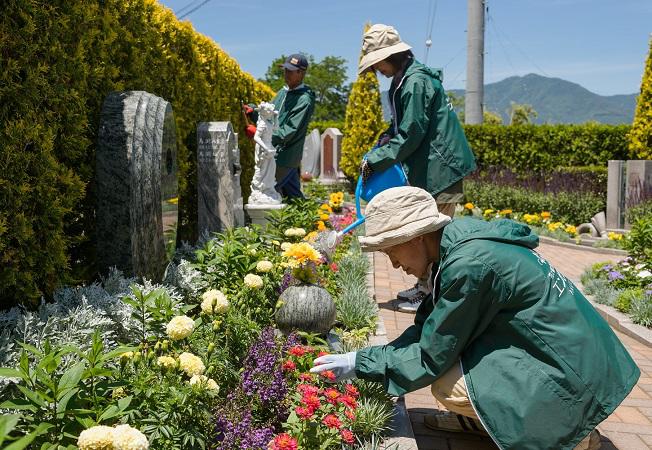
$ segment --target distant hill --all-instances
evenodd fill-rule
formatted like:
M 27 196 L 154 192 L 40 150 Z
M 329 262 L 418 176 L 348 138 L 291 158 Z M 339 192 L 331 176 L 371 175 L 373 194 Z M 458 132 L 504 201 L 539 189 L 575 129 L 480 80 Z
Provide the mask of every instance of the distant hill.
M 589 121 L 611 124 L 631 124 L 633 120 L 637 94 L 604 96 L 593 93 L 578 84 L 557 78 L 546 77 L 535 74 L 510 77 L 498 82 L 485 85 L 484 99 L 486 110 L 500 114 L 504 123 L 508 123 L 508 112 L 511 102 L 522 104 L 530 104 L 538 114 L 535 123 L 583 123 Z M 389 112 L 389 103 L 387 92 L 383 92 L 381 97 L 383 101 L 383 110 Z M 457 95 L 463 99 L 465 90 L 452 90 Z M 386 118 L 390 115 L 385 112 Z

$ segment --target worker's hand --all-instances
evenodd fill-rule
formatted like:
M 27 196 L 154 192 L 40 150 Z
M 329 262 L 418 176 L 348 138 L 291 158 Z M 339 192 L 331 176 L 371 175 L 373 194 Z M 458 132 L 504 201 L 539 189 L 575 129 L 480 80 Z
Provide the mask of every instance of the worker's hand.
M 367 160 L 363 159 L 360 166 L 360 175 L 362 178 L 363 183 L 367 183 L 366 182 L 371 175 L 373 171 L 369 165 Z
M 391 140 L 391 136 L 388 134 L 384 134 L 380 136 L 375 147 L 380 147 L 386 144 Z
M 333 379 L 326 378 L 327 381 L 338 382 L 343 380 L 356 378 L 355 368 L 356 352 L 350 352 L 345 354 L 330 354 L 316 358 L 313 362 L 313 366 L 310 370 L 311 373 L 322 373 L 326 371 L 332 371 L 336 377 Z

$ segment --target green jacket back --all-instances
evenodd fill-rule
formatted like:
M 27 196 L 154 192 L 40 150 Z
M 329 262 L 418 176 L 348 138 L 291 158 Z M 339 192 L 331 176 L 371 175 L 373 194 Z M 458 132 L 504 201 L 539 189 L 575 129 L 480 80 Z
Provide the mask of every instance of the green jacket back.
M 278 122 L 279 126 L 272 136 L 272 145 L 277 149 L 276 162 L 279 166 L 291 167 L 299 167 L 302 159 L 304 142 L 308 126 L 314 110 L 315 102 L 315 93 L 306 85 L 289 91 L 286 86 L 278 92 L 272 101 L 279 113 Z
M 406 69 L 401 82 L 396 86 L 392 85 L 389 92 L 389 98 L 393 111 L 393 125 L 388 131 L 392 138 L 388 143 L 372 151 L 367 158 L 369 164 L 374 171 L 384 171 L 396 162 L 401 162 L 406 172 L 410 185 L 423 188 L 435 196 L 462 179 L 476 169 L 475 158 L 470 148 L 458 119 L 448 99 L 441 82 L 441 74 L 414 60 Z
M 356 359 L 356 373 L 362 378 L 382 382 L 390 394 L 400 395 L 429 385 L 455 364 L 460 364 L 469 395 L 477 414 L 495 442 L 503 449 L 571 449 L 602 421 L 610 415 L 636 384 L 640 371 L 618 338 L 577 287 L 534 251 L 539 239 L 528 227 L 508 220 L 486 222 L 474 219 L 456 219 L 444 228 L 441 245 L 441 256 L 434 281 L 435 289 L 419 306 L 414 324 L 397 339 L 385 346 L 370 347 L 359 352 Z

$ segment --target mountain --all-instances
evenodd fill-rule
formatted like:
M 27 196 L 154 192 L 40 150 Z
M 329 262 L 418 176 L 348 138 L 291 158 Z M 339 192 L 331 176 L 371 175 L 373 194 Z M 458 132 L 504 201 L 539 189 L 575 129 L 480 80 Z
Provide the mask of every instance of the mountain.
M 538 114 L 535 123 L 583 123 L 589 121 L 612 124 L 631 124 L 633 120 L 637 94 L 604 96 L 593 93 L 580 85 L 562 79 L 547 77 L 535 74 L 530 74 L 523 76 L 513 76 L 498 82 L 485 85 L 484 97 L 485 105 L 485 110 L 501 114 L 504 123 L 508 123 L 508 113 L 511 102 L 519 104 L 530 104 Z M 384 111 L 389 111 L 389 102 L 387 98 L 387 92 L 383 92 L 382 98 Z M 454 94 L 463 99 L 465 90 L 451 90 Z

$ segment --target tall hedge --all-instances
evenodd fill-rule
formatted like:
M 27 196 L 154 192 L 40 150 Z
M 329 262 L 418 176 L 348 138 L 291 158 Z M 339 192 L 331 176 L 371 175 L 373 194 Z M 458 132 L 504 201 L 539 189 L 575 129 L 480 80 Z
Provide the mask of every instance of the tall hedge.
M 630 127 L 626 125 L 605 125 L 588 123 L 580 125 L 464 125 L 464 132 L 476 156 L 480 166 L 504 166 L 516 170 L 548 170 L 562 166 L 606 165 L 609 159 L 629 159 L 627 136 Z
M 374 71 L 368 71 L 359 76 L 352 86 L 347 105 L 343 132 L 342 151 L 340 166 L 345 175 L 351 178 L 357 178 L 362 157 L 374 145 L 379 135 L 385 128 L 383 119 L 378 79 Z M 368 29 L 370 25 L 365 25 L 364 31 Z
M 629 136 L 629 147 L 635 159 L 652 159 L 652 38 L 650 38 L 650 45 L 641 84 L 640 93 L 637 99 L 637 105 L 633 125 Z
M 196 32 L 188 22 L 179 22 L 170 10 L 151 0 L 4 0 L 0 24 L 0 308 L 19 303 L 30 304 L 62 283 L 93 279 L 94 275 L 94 160 L 101 105 L 107 94 L 115 90 L 144 90 L 171 101 L 176 119 L 180 189 L 180 218 L 179 239 L 193 241 L 196 231 L 196 126 L 199 121 L 231 120 L 237 130 L 241 127 L 240 100 L 258 102 L 274 95 L 266 85 L 257 82 L 211 40 Z M 243 186 L 247 191 L 253 170 L 252 146 L 241 134 L 240 145 L 243 163 Z

